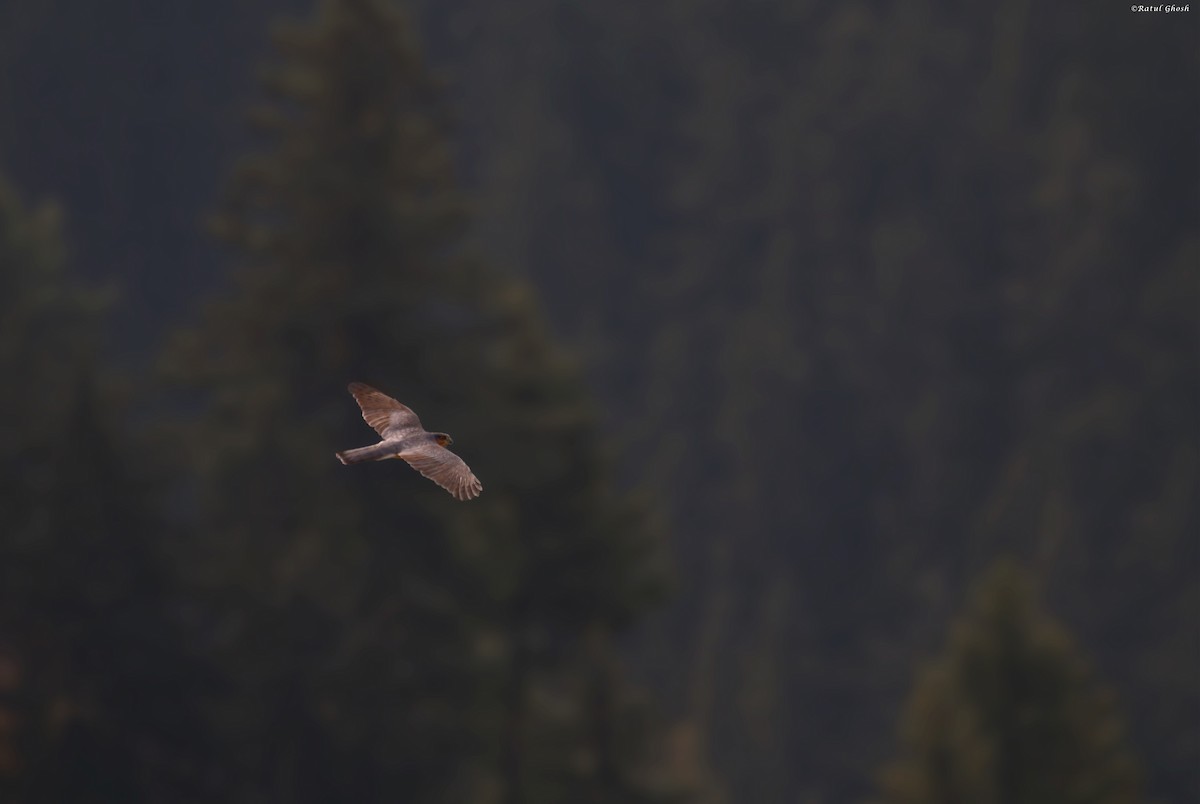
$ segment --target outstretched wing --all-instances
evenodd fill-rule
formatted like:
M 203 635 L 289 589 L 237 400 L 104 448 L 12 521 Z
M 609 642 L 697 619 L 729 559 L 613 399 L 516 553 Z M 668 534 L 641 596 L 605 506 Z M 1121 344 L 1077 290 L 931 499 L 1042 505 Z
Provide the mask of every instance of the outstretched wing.
M 424 442 L 407 446 L 398 456 L 406 461 L 417 471 L 449 492 L 457 499 L 463 501 L 477 497 L 482 492 L 482 485 L 462 459 L 453 453 L 433 442 Z
M 356 382 L 349 385 L 348 389 L 360 407 L 365 421 L 382 437 L 395 436 L 413 428 L 423 429 L 418 417 L 411 409 L 387 395 L 368 385 Z

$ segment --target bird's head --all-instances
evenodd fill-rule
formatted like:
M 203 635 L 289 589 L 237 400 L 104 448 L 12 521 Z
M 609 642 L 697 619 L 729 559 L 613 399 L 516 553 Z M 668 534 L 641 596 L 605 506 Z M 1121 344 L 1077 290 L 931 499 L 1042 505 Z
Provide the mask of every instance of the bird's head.
M 447 433 L 433 433 L 432 435 L 434 440 L 439 446 L 446 447 L 453 444 L 453 440 Z

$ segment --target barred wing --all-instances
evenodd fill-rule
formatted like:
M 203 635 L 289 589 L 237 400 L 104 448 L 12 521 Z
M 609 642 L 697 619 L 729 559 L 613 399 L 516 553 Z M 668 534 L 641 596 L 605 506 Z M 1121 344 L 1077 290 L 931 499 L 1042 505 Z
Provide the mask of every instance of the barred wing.
M 360 407 L 365 421 L 382 437 L 387 437 L 389 431 L 398 433 L 412 429 L 423 429 L 418 417 L 411 409 L 389 396 L 366 384 L 354 382 L 349 385 L 348 389 Z
M 433 442 L 412 445 L 398 455 L 424 476 L 436 483 L 450 493 L 457 499 L 463 501 L 478 497 L 482 490 L 482 485 L 460 457 Z

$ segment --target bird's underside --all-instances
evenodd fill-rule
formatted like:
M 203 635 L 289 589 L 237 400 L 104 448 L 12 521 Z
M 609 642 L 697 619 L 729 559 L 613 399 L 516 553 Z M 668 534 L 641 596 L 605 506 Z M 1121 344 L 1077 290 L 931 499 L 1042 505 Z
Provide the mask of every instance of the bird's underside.
M 396 458 L 400 458 L 403 451 L 405 442 L 397 440 L 385 440 L 373 445 L 334 453 L 344 465 L 348 465 L 368 461 L 376 461 Z
M 361 408 L 364 420 L 378 432 L 382 439 L 378 444 L 334 453 L 344 465 L 397 458 L 407 461 L 412 467 L 460 500 L 467 500 L 479 496 L 483 487 L 463 460 L 442 445 L 451 441 L 445 434 L 426 432 L 415 413 L 405 405 L 375 389 L 362 383 L 351 383 L 349 389 Z

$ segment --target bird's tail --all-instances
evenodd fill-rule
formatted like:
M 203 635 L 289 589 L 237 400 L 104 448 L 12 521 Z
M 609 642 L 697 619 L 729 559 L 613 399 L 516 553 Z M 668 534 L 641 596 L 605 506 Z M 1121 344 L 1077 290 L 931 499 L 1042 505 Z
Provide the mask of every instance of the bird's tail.
M 396 449 L 393 444 L 381 443 L 375 445 L 343 451 L 335 453 L 336 457 L 345 465 L 368 461 L 377 461 L 395 457 Z

